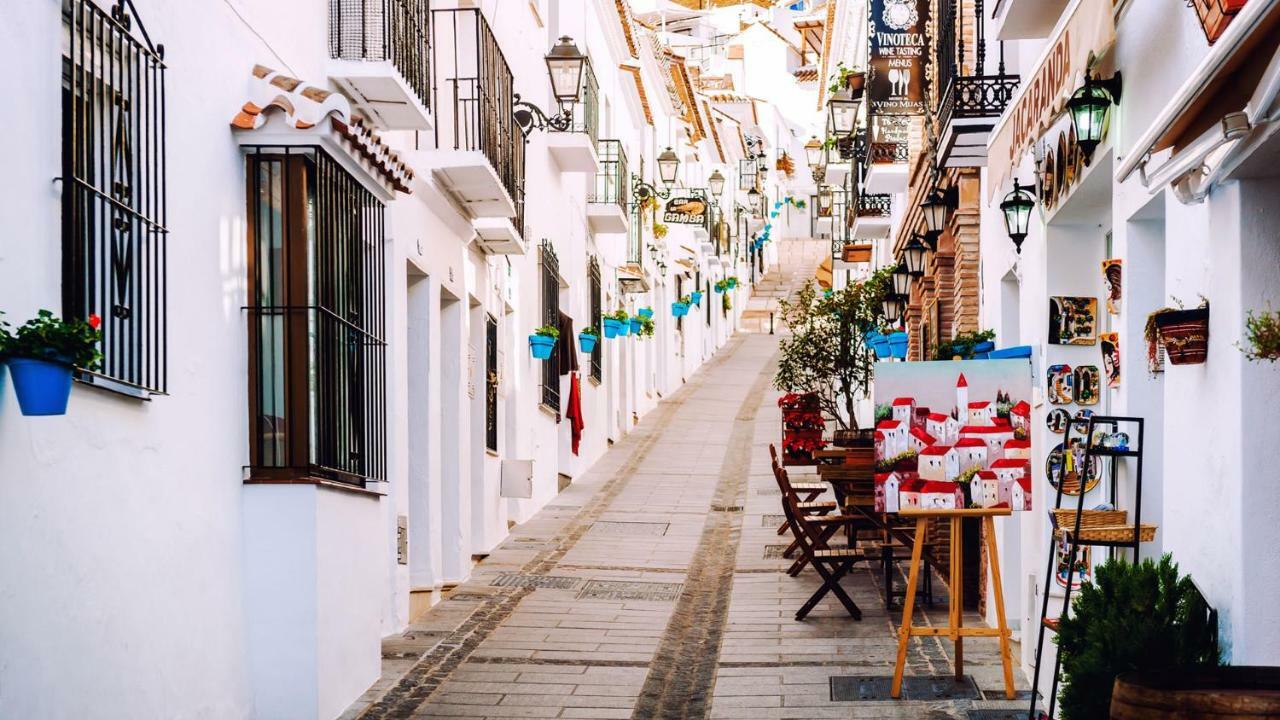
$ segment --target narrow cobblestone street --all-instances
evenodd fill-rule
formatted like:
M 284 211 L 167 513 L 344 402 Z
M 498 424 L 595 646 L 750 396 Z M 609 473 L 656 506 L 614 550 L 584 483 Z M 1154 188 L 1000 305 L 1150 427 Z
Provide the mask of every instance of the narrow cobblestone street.
M 1002 699 L 999 662 L 994 643 L 969 642 L 964 665 L 979 690 L 978 700 L 837 700 L 832 677 L 887 677 L 892 673 L 898 613 L 885 612 L 876 565 L 862 565 L 844 584 L 865 615 L 854 623 L 832 598 L 825 601 L 803 623 L 793 620 L 794 612 L 820 584 L 812 569 L 790 579 L 781 551 L 779 494 L 770 470 L 768 445 L 777 442 L 780 417 L 771 383 L 779 339 L 766 333 L 772 297 L 758 305 L 766 331 L 742 334 L 532 521 L 513 528 L 510 538 L 474 570 L 470 579 L 384 651 L 384 678 L 347 716 L 369 718 L 442 717 L 652 718 L 932 718 L 1004 717 L 968 711 L 1021 706 Z M 950 675 L 950 642 L 929 639 L 913 641 L 908 672 L 916 676 Z M 825 243 L 795 243 L 773 283 L 780 288 L 794 287 Z M 945 623 L 945 592 L 939 579 L 931 619 Z M 861 683 L 862 692 L 887 692 L 887 681 Z

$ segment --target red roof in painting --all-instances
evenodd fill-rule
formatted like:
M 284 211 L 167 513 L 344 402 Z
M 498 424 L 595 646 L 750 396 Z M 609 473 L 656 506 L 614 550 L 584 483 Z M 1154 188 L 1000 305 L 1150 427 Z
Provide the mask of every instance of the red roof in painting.
M 960 431 L 961 435 L 968 434 L 981 434 L 1004 433 L 1011 433 L 1012 429 L 1006 426 L 1001 426 L 993 425 L 989 426 L 975 425 L 967 425 L 962 427 Z
M 1012 407 L 1010 411 L 1012 415 L 1017 415 L 1025 417 L 1029 417 L 1030 411 L 1030 405 L 1025 401 L 1020 401 Z
M 925 481 L 921 490 L 922 492 L 952 494 L 959 488 L 958 484 L 954 482 L 942 481 Z
M 970 402 L 967 406 L 971 409 L 982 409 L 992 404 L 988 401 L 978 401 L 976 402 Z
M 901 421 L 895 420 L 886 420 L 881 421 L 877 426 L 877 429 L 887 429 L 891 430 L 896 429 L 901 425 Z
M 900 486 L 900 491 L 909 492 L 919 492 L 926 482 L 916 478 L 905 480 Z
M 996 416 L 991 419 L 996 426 L 1007 427 L 1010 425 L 1009 420 L 1006 418 Z
M 880 441 L 884 439 L 884 434 L 878 430 L 874 432 L 874 440 Z
M 1029 477 L 1024 476 L 1017 478 L 1016 482 L 1026 493 L 1030 494 L 1032 491 Z
M 967 381 L 963 373 L 961 373 L 958 378 L 956 387 L 968 387 Z
M 934 445 L 925 449 L 919 453 L 922 456 L 946 455 L 952 448 L 952 446 L 946 445 Z
M 1007 441 L 1004 445 L 1004 449 L 1030 449 L 1030 439 L 1019 439 L 1015 438 Z
M 998 476 L 994 472 L 987 470 L 981 470 L 976 473 L 976 477 L 985 480 L 997 480 Z
M 935 438 L 919 427 L 912 427 L 910 432 L 911 436 L 920 440 L 927 445 L 931 445 L 936 442 Z
M 892 473 L 876 473 L 874 476 L 874 482 L 883 482 L 887 480 Z
M 1004 458 L 995 461 L 991 466 L 992 469 L 1020 468 L 1029 469 L 1030 465 L 1029 459 Z
M 940 413 L 930 413 L 928 416 L 928 420 L 940 422 L 945 422 L 950 416 Z
M 961 438 L 955 445 L 955 447 L 980 447 L 985 448 L 986 444 L 981 438 Z
M 909 406 L 914 405 L 914 398 L 906 397 L 901 397 L 895 399 L 892 404 L 896 407 L 901 406 Z

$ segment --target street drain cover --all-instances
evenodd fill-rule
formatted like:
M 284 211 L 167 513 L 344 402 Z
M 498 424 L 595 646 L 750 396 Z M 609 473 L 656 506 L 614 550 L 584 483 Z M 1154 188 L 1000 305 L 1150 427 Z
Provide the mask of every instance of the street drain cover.
M 967 720 L 1025 720 L 1028 712 L 1024 709 L 972 709 L 968 711 Z
M 489 586 L 547 588 L 552 589 L 571 589 L 577 586 L 580 581 L 580 578 L 553 576 L 508 574 L 501 574 L 491 582 Z
M 779 544 L 780 545 L 765 545 L 763 559 L 783 559 L 783 554 L 788 546 Z
M 762 516 L 762 527 L 773 527 L 775 528 L 785 522 L 785 515 L 779 514 L 767 514 Z
M 668 602 L 676 601 L 683 587 L 682 583 L 660 583 L 590 580 L 577 595 L 577 599 L 622 600 L 642 600 Z
M 640 536 L 664 536 L 669 528 L 669 523 L 634 522 L 620 521 L 595 521 L 591 527 L 588 534 L 599 535 Z
M 902 699 L 916 701 L 927 701 L 981 698 L 972 676 L 965 676 L 963 680 L 957 682 L 952 675 L 941 676 L 908 676 L 904 679 Z M 832 676 L 830 680 L 831 700 L 835 702 L 845 702 L 891 700 L 892 676 Z

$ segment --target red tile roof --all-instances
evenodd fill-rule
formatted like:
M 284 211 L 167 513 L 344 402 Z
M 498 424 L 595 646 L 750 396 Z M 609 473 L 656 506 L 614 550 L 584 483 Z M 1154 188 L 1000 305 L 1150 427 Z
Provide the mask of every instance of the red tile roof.
M 923 492 L 952 494 L 956 492 L 959 487 L 958 483 L 947 481 L 925 481 L 921 490 Z
M 1013 431 L 1011 427 L 994 425 L 989 426 L 975 425 L 965 425 L 960 430 L 960 434 L 984 434 L 1007 433 L 1012 433 Z
M 971 438 L 961 438 L 955 445 L 955 447 L 986 447 L 986 443 L 982 439 L 969 437 Z
M 917 426 L 911 428 L 910 434 L 923 442 L 927 445 L 930 445 L 936 442 L 936 439 L 925 431 Z
M 946 445 L 933 445 L 933 446 L 926 448 L 918 454 L 922 456 L 926 456 L 945 455 L 952 450 L 952 446 Z
M 1030 405 L 1025 401 L 1019 401 L 1010 410 L 1011 414 L 1022 416 L 1029 416 L 1030 412 Z
M 882 421 L 877 425 L 877 429 L 897 429 L 901 425 L 901 421 L 887 419 Z
M 997 474 L 991 471 L 987 470 L 981 470 L 976 473 L 976 477 L 986 480 L 997 480 L 998 478 Z
M 970 402 L 967 406 L 971 409 L 982 409 L 992 404 L 988 401 L 977 401 L 975 402 Z
M 992 463 L 991 468 L 996 469 L 1016 468 L 1029 469 L 1030 465 L 1029 461 L 1025 459 L 1009 458 L 1002 458 Z
M 928 415 L 928 419 L 933 421 L 944 422 L 949 418 L 949 416 L 941 413 L 931 413 Z
M 901 397 L 893 400 L 892 405 L 896 407 L 899 406 L 909 406 L 914 404 L 914 398 L 906 397 Z
M 1030 449 L 1030 439 L 1019 439 L 1015 438 L 1007 441 L 1004 445 L 1004 449 Z

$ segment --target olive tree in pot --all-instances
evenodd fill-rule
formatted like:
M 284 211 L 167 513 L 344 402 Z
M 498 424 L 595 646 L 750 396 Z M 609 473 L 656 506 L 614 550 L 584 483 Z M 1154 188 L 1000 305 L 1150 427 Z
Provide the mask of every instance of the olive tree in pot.
M 870 446 L 873 428 L 859 428 L 855 408 L 858 399 L 866 395 L 873 379 L 875 355 L 865 341 L 867 334 L 883 323 L 882 299 L 889 290 L 891 268 L 876 272 L 866 280 L 826 295 L 819 293 L 812 281 L 802 287 L 795 296 L 780 303 L 781 318 L 790 334 L 779 341 L 781 356 L 774 382 L 776 388 L 785 392 L 817 394 L 823 412 L 834 419 L 838 426 L 837 437 L 848 436 L 853 444 Z

